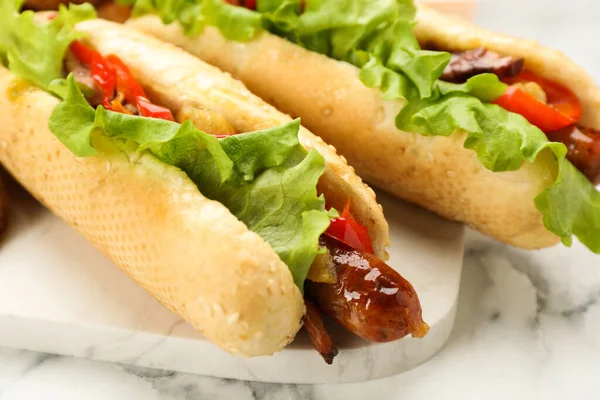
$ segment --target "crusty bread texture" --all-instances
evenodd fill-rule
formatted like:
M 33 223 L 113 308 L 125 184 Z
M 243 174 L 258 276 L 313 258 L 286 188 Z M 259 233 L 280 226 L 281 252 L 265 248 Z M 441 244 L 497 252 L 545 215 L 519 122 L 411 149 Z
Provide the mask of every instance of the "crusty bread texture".
M 360 81 L 356 67 L 304 49 L 271 34 L 263 33 L 250 42 L 242 43 L 227 40 L 214 28 L 206 28 L 201 35 L 193 39 L 185 36 L 177 24 L 165 26 L 155 15 L 130 20 L 128 24 L 183 48 L 207 62 L 229 72 L 262 98 L 292 116 L 301 117 L 304 125 L 337 148 L 366 181 L 401 198 L 420 205 L 450 219 L 467 223 L 482 232 L 502 241 L 523 248 L 534 249 L 555 245 L 560 238 L 545 229 L 541 215 L 534 205 L 534 198 L 555 180 L 556 167 L 549 154 L 543 154 L 534 164 L 525 164 L 515 172 L 492 173 L 479 162 L 474 151 L 463 149 L 464 133 L 456 132 L 449 137 L 426 137 L 415 133 L 398 131 L 393 122 L 403 103 L 382 99 L 378 90 L 368 88 Z
M 558 83 L 572 90 L 582 102 L 582 112 L 581 125 L 600 130 L 600 92 L 593 78 L 582 68 L 560 51 L 543 46 L 535 40 L 520 38 L 491 31 L 478 26 L 457 17 L 444 14 L 424 5 L 419 5 L 414 30 L 418 40 L 422 45 L 433 44 L 437 47 L 449 51 L 459 51 L 482 47 L 495 51 L 501 54 L 524 57 L 525 61 L 524 68 L 538 75 Z
M 156 159 L 149 154 L 135 155 L 122 152 L 83 158 L 75 157 L 47 128 L 48 119 L 58 100 L 49 94 L 27 83 L 0 66 L 0 115 L 5 123 L 0 133 L 0 161 L 14 177 L 50 210 L 67 222 L 166 307 L 180 315 L 213 342 L 232 354 L 247 356 L 269 355 L 285 347 L 300 329 L 304 306 L 302 295 L 294 284 L 289 270 L 269 245 L 237 219 L 220 203 L 206 199 L 185 173 Z M 283 115 L 251 94 L 231 77 L 176 48 L 126 27 L 106 21 L 96 20 L 81 24 L 76 28 L 87 33 L 86 41 L 102 53 L 112 53 L 121 57 L 150 93 L 151 98 L 178 111 L 183 103 L 216 108 L 239 130 L 259 129 L 289 121 L 289 117 Z M 304 145 L 318 147 L 327 159 L 328 169 L 322 184 L 325 195 L 338 202 L 350 195 L 362 221 L 368 222 L 382 256 L 389 241 L 386 222 L 372 192 L 330 148 L 303 129 L 302 138 Z M 330 190 L 347 191 L 333 194 Z
M 92 20 L 79 24 L 78 29 L 87 33 L 86 41 L 103 53 L 114 53 L 124 61 L 148 92 L 149 96 L 177 113 L 186 105 L 208 110 L 222 116 L 239 132 L 246 132 L 279 125 L 292 121 L 289 116 L 282 113 L 253 94 L 241 83 L 213 66 L 207 64 L 174 46 L 141 33 L 131 28 L 100 20 Z M 342 156 L 337 155 L 335 149 L 302 126 L 299 135 L 301 144 L 308 149 L 315 148 L 325 158 L 326 170 L 319 182 L 319 190 L 324 193 L 328 204 L 341 211 L 349 198 L 351 202 L 351 208 L 358 221 L 367 226 L 374 246 L 375 254 L 384 260 L 388 258 L 386 250 L 389 245 L 389 227 L 372 189 L 362 182 Z M 126 34 L 128 40 L 120 41 L 121 34 Z
M 210 340 L 232 353 L 251 356 L 274 353 L 290 342 L 299 328 L 303 310 L 302 296 L 294 283 L 287 267 L 258 235 L 250 231 L 221 204 L 204 198 L 190 179 L 182 172 L 147 155 L 131 160 L 124 153 L 79 159 L 62 145 L 48 129 L 47 121 L 57 101 L 54 97 L 25 83 L 0 66 L 0 113 L 5 124 L 0 131 L 0 161 L 21 184 L 54 213 L 71 225 L 161 303 L 191 323 Z

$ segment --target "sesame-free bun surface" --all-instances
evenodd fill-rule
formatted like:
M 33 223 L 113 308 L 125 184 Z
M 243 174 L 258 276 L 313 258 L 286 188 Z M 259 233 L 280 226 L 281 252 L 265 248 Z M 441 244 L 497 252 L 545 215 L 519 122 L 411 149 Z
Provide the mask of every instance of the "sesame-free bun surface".
M 464 133 L 457 131 L 449 137 L 426 137 L 415 133 L 398 131 L 393 121 L 402 104 L 398 101 L 383 100 L 378 90 L 368 88 L 360 81 L 356 67 L 307 50 L 268 33 L 263 33 L 250 42 L 242 43 L 227 40 L 214 28 L 207 28 L 196 38 L 186 37 L 177 23 L 166 26 L 154 15 L 130 20 L 128 24 L 183 48 L 205 61 L 231 73 L 255 93 L 284 112 L 301 117 L 303 124 L 337 149 L 366 181 L 401 198 L 420 205 L 450 219 L 464 222 L 484 233 L 504 242 L 523 248 L 534 249 L 555 245 L 560 238 L 545 229 L 540 212 L 535 208 L 534 199 L 539 193 L 552 184 L 556 176 L 556 165 L 550 154 L 542 154 L 534 164 L 524 164 L 518 171 L 494 173 L 486 169 L 476 157 L 475 152 L 463 148 Z

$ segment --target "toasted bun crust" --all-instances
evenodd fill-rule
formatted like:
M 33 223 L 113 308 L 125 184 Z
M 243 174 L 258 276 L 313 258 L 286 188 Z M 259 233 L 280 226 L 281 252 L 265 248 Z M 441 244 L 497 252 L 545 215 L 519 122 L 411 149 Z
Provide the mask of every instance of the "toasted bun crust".
M 450 219 L 465 222 L 484 233 L 515 246 L 532 249 L 550 246 L 558 242 L 559 238 L 544 228 L 541 215 L 534 206 L 534 198 L 554 181 L 556 174 L 555 165 L 548 154 L 514 172 L 492 173 L 478 161 L 474 152 L 463 148 L 464 134 L 456 132 L 449 137 L 427 137 L 414 133 L 397 131 L 393 121 L 402 104 L 398 102 L 383 100 L 377 90 L 368 88 L 361 83 L 356 67 L 304 49 L 265 32 L 251 42 L 241 43 L 226 40 L 215 28 L 208 28 L 196 39 L 187 38 L 177 24 L 164 26 L 157 17 L 147 16 L 127 22 L 135 27 L 181 47 L 204 60 L 230 73 L 244 82 L 249 89 L 280 109 L 294 116 L 301 116 L 304 124 L 338 149 L 365 180 L 401 198 L 418 204 Z
M 287 268 L 268 244 L 239 221 L 220 203 L 205 199 L 184 172 L 164 164 L 147 154 L 133 161 L 123 153 L 79 159 L 65 148 L 48 129 L 47 121 L 58 100 L 18 79 L 5 69 L 0 67 L 0 115 L 6 125 L 0 132 L 0 161 L 30 192 L 53 212 L 67 222 L 165 306 L 190 322 L 210 340 L 231 353 L 249 356 L 270 354 L 281 349 L 292 340 L 299 328 L 304 309 L 302 297 Z
M 417 23 L 414 28 L 417 38 L 422 45 L 431 43 L 445 50 L 456 51 L 466 50 L 478 47 L 484 47 L 502 54 L 516 56 L 525 58 L 525 68 L 543 77 L 561 84 L 574 92 L 582 102 L 582 125 L 600 130 L 600 92 L 593 78 L 582 68 L 560 51 L 542 46 L 535 40 L 521 38 L 497 33 L 478 26 L 457 17 L 440 13 L 429 7 L 420 4 L 417 15 Z
M 92 20 L 79 24 L 77 29 L 87 32 L 86 41 L 102 53 L 118 55 L 128 66 L 153 99 L 177 112 L 185 105 L 192 105 L 220 113 L 237 131 L 244 132 L 276 126 L 291 121 L 290 117 L 282 113 L 253 94 L 241 83 L 218 69 L 171 45 L 143 34 L 131 28 L 101 20 Z M 328 203 L 341 211 L 349 197 L 351 199 L 352 211 L 358 220 L 368 227 L 376 255 L 384 260 L 388 258 L 386 250 L 389 245 L 389 227 L 372 189 L 363 183 L 343 157 L 337 155 L 335 149 L 302 126 L 299 134 L 302 145 L 308 149 L 315 147 L 325 159 L 326 169 L 319 182 L 319 190 L 324 193 Z M 127 40 L 121 40 L 121 35 L 126 35 Z
M 286 346 L 300 329 L 304 306 L 302 295 L 294 284 L 289 270 L 269 245 L 237 219 L 220 203 L 206 199 L 191 180 L 179 169 L 164 164 L 148 154 L 136 157 L 122 153 L 83 158 L 74 157 L 47 128 L 47 121 L 57 101 L 54 97 L 21 81 L 4 68 L 0 68 L 0 113 L 7 127 L 0 132 L 0 161 L 29 191 L 52 211 L 71 225 L 165 306 L 180 315 L 217 345 L 236 355 L 255 356 L 272 354 Z M 186 103 L 221 112 L 230 124 L 242 131 L 270 127 L 291 120 L 248 92 L 243 85 L 225 74 L 178 49 L 126 27 L 106 21 L 96 20 L 81 24 L 76 28 L 87 33 L 86 41 L 102 53 L 119 55 L 148 90 L 151 98 L 178 111 Z M 350 196 L 359 218 L 368 223 L 379 253 L 383 257 L 389 240 L 387 224 L 373 194 L 334 151 L 303 128 L 302 143 L 309 147 L 315 146 L 326 158 L 329 167 L 320 185 L 328 200 L 338 206 Z

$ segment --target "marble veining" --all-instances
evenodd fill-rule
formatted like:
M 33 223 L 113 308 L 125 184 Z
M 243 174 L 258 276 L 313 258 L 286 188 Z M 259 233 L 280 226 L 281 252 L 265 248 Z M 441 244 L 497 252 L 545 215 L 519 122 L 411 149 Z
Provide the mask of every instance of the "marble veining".
M 293 383 L 332 383 L 365 381 L 398 374 L 416 366 L 430 358 L 444 345 L 453 327 L 461 275 L 464 241 L 464 228 L 459 224 L 449 222 L 418 208 L 383 195 L 378 196 L 390 224 L 390 233 L 394 246 L 389 249 L 391 266 L 397 268 L 414 285 L 421 300 L 424 318 L 430 326 L 429 334 L 423 339 L 406 338 L 389 343 L 369 343 L 334 325 L 329 330 L 340 352 L 333 366 L 326 365 L 312 347 L 303 330 L 285 350 L 271 357 L 245 358 L 232 356 L 217 348 L 176 315 L 167 311 L 73 230 L 48 212 L 39 213 L 41 206 L 25 193 L 16 188 L 10 192 L 15 202 L 10 214 L 10 226 L 0 256 L 0 346 L 147 367 L 163 369 L 215 377 L 266 382 Z M 45 232 L 45 237 L 33 236 L 39 228 Z
M 332 385 L 300 385 L 270 384 L 211 378 L 145 368 L 120 366 L 106 363 L 7 349 L 0 350 L 0 399 L 140 399 L 273 399 L 347 399 L 384 398 L 504 399 L 508 398 L 559 399 L 567 395 L 577 398 L 594 398 L 600 389 L 598 380 L 600 348 L 600 305 L 593 302 L 599 282 L 595 257 L 577 242 L 571 250 L 562 246 L 532 253 L 513 249 L 468 231 L 462 284 L 455 328 L 446 346 L 434 358 L 417 368 L 401 375 L 365 383 Z M 577 266 L 577 279 L 561 277 L 560 271 L 568 267 L 565 260 Z M 537 271 L 533 280 L 529 278 L 533 270 Z
M 384 399 L 565 399 L 596 399 L 600 390 L 600 260 L 576 242 L 570 250 L 561 245 L 535 253 L 516 250 L 469 231 L 465 253 L 462 283 L 455 328 L 446 346 L 433 358 L 419 367 L 401 375 L 367 383 L 336 385 L 289 385 L 256 383 L 210 378 L 150 369 L 126 367 L 100 362 L 53 356 L 18 350 L 0 349 L 0 400 L 74 399 L 149 400 L 215 399 L 321 400 Z M 560 48 L 597 77 L 600 76 L 600 53 L 593 41 L 599 35 L 600 4 L 594 0 L 573 0 L 569 2 L 554 0 L 481 0 L 478 20 L 482 25 L 505 32 L 535 38 L 549 45 Z

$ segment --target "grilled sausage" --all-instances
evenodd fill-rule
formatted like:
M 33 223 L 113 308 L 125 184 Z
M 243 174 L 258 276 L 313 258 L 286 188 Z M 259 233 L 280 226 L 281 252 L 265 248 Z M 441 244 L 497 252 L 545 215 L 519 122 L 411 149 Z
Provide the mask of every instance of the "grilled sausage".
M 321 315 L 317 307 L 310 301 L 306 300 L 305 302 L 307 311 L 303 318 L 304 325 L 308 333 L 310 339 L 313 345 L 323 358 L 327 364 L 332 364 L 334 358 L 338 353 L 338 349 L 334 346 L 330 337 L 324 326 Z
M 131 15 L 132 6 L 130 6 L 119 4 L 111 0 L 107 1 L 103 1 L 97 8 L 98 17 L 104 19 L 116 22 L 123 23 L 128 20 Z
M 24 6 L 29 9 L 38 11 L 57 10 L 60 4 L 66 4 L 70 3 L 81 4 L 87 2 L 95 5 L 101 0 L 25 0 Z
M 592 129 L 572 125 L 558 131 L 547 133 L 547 136 L 550 141 L 560 142 L 566 145 L 568 152 L 567 157 L 569 161 L 587 177 L 590 181 L 596 185 L 600 184 L 600 132 Z
M 524 59 L 510 56 L 502 56 L 495 52 L 482 48 L 476 48 L 470 50 L 454 53 L 449 63 L 446 67 L 440 79 L 446 81 L 460 83 L 464 82 L 469 78 L 482 73 L 494 73 L 501 79 L 508 77 L 514 76 L 522 70 L 524 63 Z
M 305 288 L 307 297 L 316 303 L 320 310 L 357 335 L 370 341 L 385 342 L 396 340 L 410 334 L 414 337 L 423 337 L 430 327 L 422 320 L 422 310 L 416 293 L 411 284 L 398 273 L 375 256 L 358 251 L 329 236 L 321 235 L 321 245 L 329 248 L 336 270 L 337 282 L 332 284 L 307 281 Z

